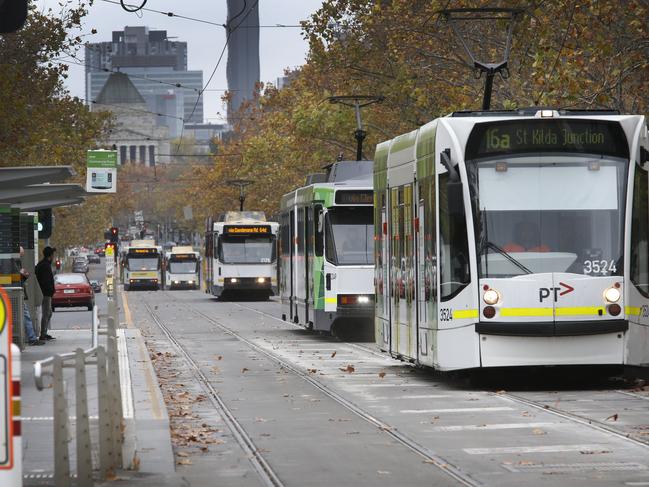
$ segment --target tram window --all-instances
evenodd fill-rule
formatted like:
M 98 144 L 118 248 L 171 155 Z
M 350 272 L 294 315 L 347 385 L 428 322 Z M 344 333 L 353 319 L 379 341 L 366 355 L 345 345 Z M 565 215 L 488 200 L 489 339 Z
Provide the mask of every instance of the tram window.
M 218 241 L 218 252 L 219 260 L 225 264 L 236 264 L 271 263 L 275 261 L 275 251 L 274 238 L 264 237 L 225 237 L 221 236 Z
M 373 207 L 339 207 L 329 210 L 325 221 L 326 231 L 326 256 L 329 261 L 337 265 L 373 265 L 373 251 L 374 247 L 373 236 Z
M 305 218 L 306 208 L 298 208 L 298 219 L 296 241 L 297 239 L 297 255 L 303 257 L 305 254 Z
M 158 270 L 159 268 L 160 262 L 158 257 L 135 257 L 131 255 L 127 259 L 127 267 L 129 271 L 150 270 Z
M 446 301 L 452 298 L 470 283 L 468 240 L 467 234 L 464 208 L 450 210 L 449 205 L 453 203 L 449 200 L 452 193 L 449 189 L 449 173 L 439 175 L 439 193 L 440 257 L 440 301 Z
M 632 282 L 636 287 L 645 297 L 649 297 L 649 210 L 647 206 L 647 198 L 649 186 L 647 171 L 636 165 L 635 170 L 631 233 L 631 261 L 630 278 Z
M 323 219 L 323 206 L 318 204 L 314 206 L 313 212 L 314 232 L 314 239 L 315 255 L 319 257 L 323 256 L 324 247 L 323 234 L 324 236 L 323 228 L 324 224 Z
M 290 232 L 290 226 L 289 213 L 281 214 L 281 249 L 282 255 L 288 257 L 290 254 L 290 243 L 291 239 Z

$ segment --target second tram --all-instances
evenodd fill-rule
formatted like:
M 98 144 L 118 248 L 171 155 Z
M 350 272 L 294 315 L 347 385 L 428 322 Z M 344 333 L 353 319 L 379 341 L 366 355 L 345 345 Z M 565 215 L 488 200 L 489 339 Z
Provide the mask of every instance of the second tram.
M 444 370 L 507 366 L 614 364 L 649 365 L 649 214 L 648 205 L 649 143 L 645 117 L 610 112 L 528 109 L 502 112 L 460 112 L 433 121 L 419 129 L 376 146 L 375 164 L 376 316 L 376 337 L 379 347 L 395 357 Z
M 124 248 L 122 255 L 122 270 L 124 290 L 130 290 L 136 288 L 142 288 L 159 290 L 162 285 L 162 256 L 161 247 L 155 245 L 155 241 L 151 240 L 134 240 L 130 242 L 129 246 Z
M 372 161 L 340 161 L 331 166 L 328 175 L 311 175 L 305 186 L 283 196 L 281 202 L 280 237 L 280 290 L 283 319 L 317 330 L 329 332 L 339 324 L 348 324 L 359 329 L 373 320 L 374 312 L 372 207 L 373 201 L 372 178 Z
M 226 293 L 253 294 L 269 296 L 275 294 L 277 289 L 277 240 L 278 223 L 266 221 L 265 213 L 258 211 L 228 211 L 216 221 L 208 219 L 205 241 L 205 291 L 218 297 Z
M 164 265 L 164 281 L 166 289 L 198 289 L 200 284 L 200 274 L 199 270 L 200 254 L 194 250 L 191 246 L 174 246 L 171 250 L 165 254 Z

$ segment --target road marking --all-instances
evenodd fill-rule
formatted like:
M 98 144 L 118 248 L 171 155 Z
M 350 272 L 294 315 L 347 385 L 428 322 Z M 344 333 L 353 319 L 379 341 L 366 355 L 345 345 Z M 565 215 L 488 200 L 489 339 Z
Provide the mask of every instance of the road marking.
M 375 396 L 371 398 L 374 400 L 400 400 L 423 399 L 435 399 L 448 398 L 453 396 L 448 395 L 444 395 L 440 394 L 441 395 L 406 395 L 394 397 L 386 396 Z
M 389 383 L 387 384 L 347 384 L 348 387 L 357 387 L 355 388 L 364 387 L 430 387 L 429 384 L 405 383 L 399 384 L 393 384 Z
M 518 453 L 547 453 L 560 452 L 583 451 L 607 451 L 607 446 L 599 444 L 578 444 L 574 445 L 557 445 L 535 446 L 506 447 L 484 448 L 466 448 L 462 450 L 471 455 L 501 454 Z
M 148 357 L 148 352 L 143 339 L 141 336 L 137 341 L 140 354 L 140 361 L 145 364 L 143 369 L 149 401 L 153 417 L 158 420 L 165 419 L 159 406 L 155 392 L 157 391 L 156 381 L 154 377 L 153 365 Z M 149 363 L 147 367 L 147 359 Z
M 20 417 L 21 421 L 53 421 L 55 417 L 51 416 L 36 416 L 32 417 Z M 94 415 L 90 415 L 88 418 L 91 420 L 98 420 L 100 416 Z M 69 416 L 68 420 L 72 421 L 76 421 L 76 416 Z
M 134 413 L 130 367 L 129 358 L 126 343 L 125 329 L 117 329 L 118 338 L 117 343 L 120 381 L 122 388 L 122 403 L 123 417 L 126 419 L 130 419 L 134 417 Z
M 436 409 L 409 409 L 399 411 L 405 414 L 417 414 L 440 413 L 451 413 L 474 412 L 504 411 L 510 411 L 514 409 L 510 407 L 477 407 L 475 408 L 458 408 Z
M 126 294 L 123 289 L 121 290 L 122 302 L 125 316 L 127 327 L 128 328 L 134 328 L 132 317 L 128 303 L 127 295 Z
M 518 429 L 535 428 L 550 427 L 559 425 L 560 423 L 541 422 L 537 423 L 515 423 L 495 424 L 473 425 L 438 426 L 431 429 L 434 431 L 446 432 L 461 431 L 469 431 L 492 430 Z

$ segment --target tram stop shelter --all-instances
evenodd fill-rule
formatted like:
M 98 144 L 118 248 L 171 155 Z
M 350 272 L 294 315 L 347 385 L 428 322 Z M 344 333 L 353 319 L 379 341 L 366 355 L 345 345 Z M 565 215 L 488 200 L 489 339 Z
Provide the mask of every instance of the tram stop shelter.
M 14 339 L 15 343 L 22 349 L 25 343 L 22 307 L 23 292 L 20 288 L 20 277 L 15 271 L 12 259 L 19 258 L 19 246 L 23 247 L 25 251 L 21 264 L 31 275 L 26 283 L 27 293 L 30 298 L 28 304 L 32 317 L 37 317 L 37 307 L 42 303 L 42 295 L 34 275 L 34 268 L 39 256 L 38 211 L 82 203 L 87 194 L 80 184 L 59 183 L 77 175 L 72 166 L 26 166 L 24 167 L 4 167 L 0 168 L 0 252 L 0 285 L 6 288 L 12 300 Z M 33 320 L 37 327 L 39 320 Z

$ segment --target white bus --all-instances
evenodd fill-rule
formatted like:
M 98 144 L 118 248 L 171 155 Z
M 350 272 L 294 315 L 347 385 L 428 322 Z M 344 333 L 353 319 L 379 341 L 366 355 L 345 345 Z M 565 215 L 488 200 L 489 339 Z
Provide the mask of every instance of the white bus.
M 437 119 L 419 129 L 378 145 L 375 154 L 376 336 L 379 347 L 395 357 L 444 370 L 507 366 L 614 364 L 649 365 L 649 283 L 648 138 L 645 117 L 611 112 L 527 109 L 501 112 L 464 112 Z
M 277 287 L 277 240 L 278 223 L 267 221 L 263 212 L 255 211 L 231 211 L 219 216 L 218 221 L 208 220 L 205 241 L 205 291 L 217 297 L 227 294 L 246 294 L 267 297 L 276 293 Z
M 191 246 L 174 246 L 171 250 L 165 254 L 164 267 L 164 280 L 166 289 L 198 289 L 200 284 L 200 256 L 199 252 L 194 251 Z
M 305 186 L 283 196 L 281 202 L 280 233 L 280 291 L 282 306 L 282 318 L 310 329 L 335 333 L 338 326 L 346 328 L 345 332 L 364 332 L 371 328 L 374 315 L 373 248 L 372 206 L 373 202 L 372 175 L 372 161 L 340 161 L 331 166 L 328 174 L 310 176 Z
M 122 263 L 123 283 L 125 291 L 138 288 L 159 290 L 163 282 L 162 277 L 162 256 L 161 247 L 155 245 L 155 241 L 147 239 L 148 240 L 132 240 L 123 251 Z

